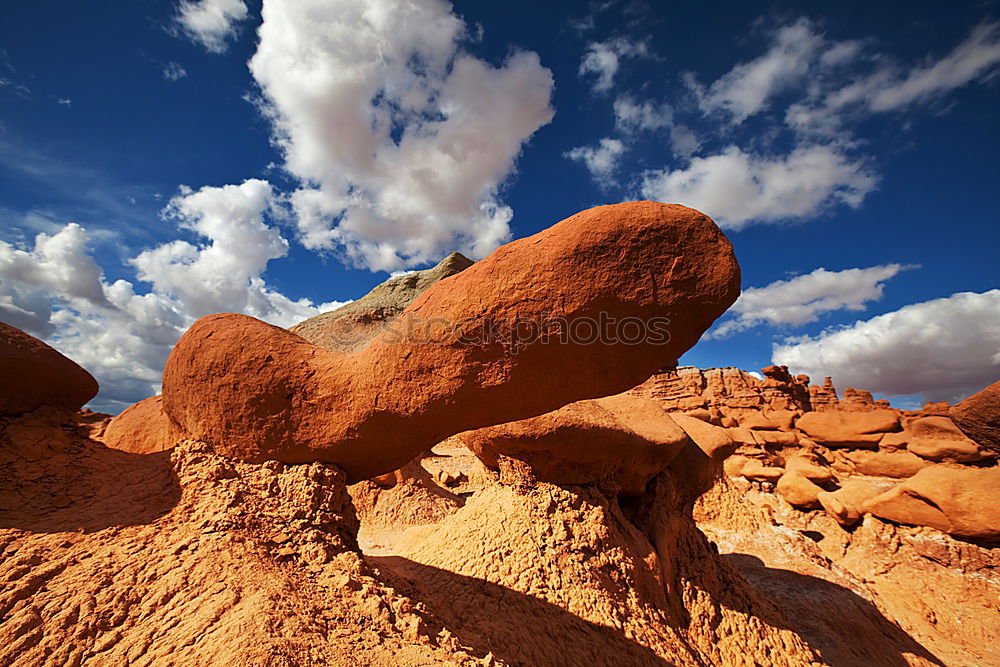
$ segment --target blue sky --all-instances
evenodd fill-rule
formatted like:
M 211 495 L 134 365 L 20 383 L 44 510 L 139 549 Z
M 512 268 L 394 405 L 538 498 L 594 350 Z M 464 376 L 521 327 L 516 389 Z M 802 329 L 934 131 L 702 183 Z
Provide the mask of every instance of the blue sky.
M 115 411 L 154 392 L 169 348 L 194 318 L 210 312 L 239 310 L 285 326 L 363 294 L 391 272 L 427 266 L 455 248 L 479 258 L 508 239 L 526 236 L 588 206 L 644 197 L 682 203 L 705 210 L 727 230 L 743 267 L 745 296 L 682 361 L 756 369 L 775 361 L 839 385 L 871 389 L 908 408 L 925 399 L 956 399 L 1000 377 L 999 156 L 1000 32 L 996 2 L 910 3 L 588 3 L 290 0 L 141 1 L 126 3 L 9 3 L 0 30 L 0 318 L 43 338 L 91 370 L 103 385 L 95 407 Z

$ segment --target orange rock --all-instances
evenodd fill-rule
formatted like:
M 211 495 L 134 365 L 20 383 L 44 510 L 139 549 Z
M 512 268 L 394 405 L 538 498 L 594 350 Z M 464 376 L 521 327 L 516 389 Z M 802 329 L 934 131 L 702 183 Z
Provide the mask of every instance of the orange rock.
M 534 479 L 557 484 L 581 485 L 615 482 L 626 495 L 640 495 L 652 477 L 666 468 L 689 440 L 687 435 L 654 400 L 625 393 L 598 399 L 579 401 L 541 416 L 462 433 L 458 437 L 489 469 L 500 470 L 503 456 L 525 463 Z M 695 419 L 682 418 L 710 429 L 716 428 Z
M 14 327 L 0 322 L 0 375 L 3 379 L 3 384 L 0 388 L 0 416 L 10 416 L 25 413 L 47 405 L 68 410 L 77 410 L 95 396 L 98 390 L 98 383 L 86 370 L 45 343 Z
M 680 426 L 696 445 L 709 457 L 717 459 L 724 459 L 730 456 L 735 450 L 737 446 L 726 430 L 722 428 L 685 414 L 671 414 L 672 420 Z
M 244 316 L 221 314 L 200 319 L 179 341 L 167 362 L 163 382 L 164 410 L 192 437 L 212 443 L 220 453 L 253 462 L 274 458 L 287 462 L 328 461 L 345 469 L 352 481 L 388 472 L 454 433 L 543 414 L 577 400 L 617 393 L 639 384 L 657 369 L 673 363 L 735 299 L 739 290 L 739 270 L 730 244 L 710 218 L 686 207 L 644 201 L 595 208 L 571 217 L 534 236 L 510 243 L 458 274 L 434 284 L 411 304 L 389 330 L 355 353 L 339 354 L 316 347 L 298 336 Z M 531 336 L 532 323 L 538 323 L 550 336 Z M 669 318 L 669 341 L 663 340 L 662 318 Z M 644 327 L 648 335 L 638 342 L 631 339 Z M 617 323 L 610 334 L 601 328 L 610 320 Z
M 903 524 L 929 526 L 958 537 L 980 540 L 991 543 L 1000 543 L 1000 468 L 969 468 L 935 465 L 924 469 L 895 488 L 876 497 L 867 503 L 866 511 L 881 518 Z
M 115 417 L 110 421 L 102 437 L 104 444 L 111 448 L 136 454 L 148 454 L 171 449 L 181 437 L 180 429 L 167 416 L 162 408 L 162 396 L 153 396 L 131 406 Z
M 798 436 L 793 432 L 757 430 L 759 431 L 753 431 L 754 436 L 761 444 L 768 445 L 795 446 L 798 442 Z
M 783 468 L 772 466 L 765 466 L 759 459 L 748 459 L 740 472 L 742 476 L 752 481 L 763 482 L 776 482 L 783 476 L 784 472 Z
M 832 447 L 857 447 L 876 448 L 883 433 L 897 431 L 899 427 L 898 417 L 894 411 L 874 409 L 867 411 L 847 412 L 837 411 L 809 412 L 802 415 L 796 423 L 797 428 L 804 432 L 817 442 Z
M 911 434 L 908 446 L 909 451 L 923 458 L 934 461 L 950 461 L 960 463 L 970 463 L 982 460 L 988 456 L 977 444 L 963 434 L 949 417 L 931 416 L 916 419 L 909 424 L 908 430 Z
M 740 428 L 755 430 L 778 430 L 780 427 L 776 421 L 770 419 L 760 411 L 754 411 L 737 415 Z
M 816 483 L 828 483 L 836 480 L 834 473 L 830 468 L 808 459 L 802 456 L 792 455 L 787 458 L 785 464 L 785 470 L 788 472 L 796 472 Z
M 786 471 L 777 481 L 776 492 L 791 505 L 801 509 L 816 509 L 820 507 L 818 495 L 823 489 L 811 481 L 799 471 Z
M 1000 381 L 997 381 L 951 408 L 949 414 L 956 424 L 966 435 L 979 444 L 995 452 L 1000 452 Z
M 932 464 L 930 462 L 906 450 L 893 452 L 883 451 L 850 450 L 842 452 L 842 456 L 851 462 L 854 473 L 870 476 L 898 478 L 907 478 Z
M 894 433 L 886 433 L 879 441 L 879 451 L 892 452 L 905 450 L 909 442 L 910 436 L 906 431 Z
M 863 517 L 866 504 L 872 499 L 886 491 L 886 486 L 863 480 L 847 480 L 840 488 L 832 492 L 822 491 L 817 494 L 817 499 L 824 510 L 839 523 L 844 526 L 853 526 Z

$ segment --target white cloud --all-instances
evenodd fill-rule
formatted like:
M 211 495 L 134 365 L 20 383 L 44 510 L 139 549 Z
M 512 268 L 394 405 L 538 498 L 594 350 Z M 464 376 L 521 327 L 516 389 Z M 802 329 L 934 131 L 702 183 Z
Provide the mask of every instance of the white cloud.
M 276 204 L 270 187 L 265 181 L 249 180 L 242 184 L 182 191 L 166 208 L 167 219 L 176 220 L 180 227 L 208 241 L 200 246 L 179 239 L 140 253 L 131 260 L 140 280 L 152 284 L 148 293 L 139 294 L 132 283 L 121 279 L 109 284 L 87 250 L 87 234 L 81 226 L 70 223 L 54 234 L 38 233 L 33 248 L 21 249 L 0 240 L 0 319 L 43 338 L 93 373 L 102 386 L 95 407 L 114 411 L 157 392 L 165 359 L 176 340 L 197 317 L 214 312 L 242 312 L 284 327 L 340 305 L 339 301 L 317 305 L 306 299 L 294 300 L 267 286 L 263 275 L 268 263 L 287 254 L 287 241 L 265 220 Z
M 965 85 L 991 71 L 1000 61 L 1000 28 L 999 24 L 981 23 L 972 32 L 968 38 L 943 59 L 928 65 L 911 69 L 903 79 L 889 86 L 879 88 L 870 98 L 869 106 L 874 111 L 885 111 L 902 107 L 912 103 L 926 101 L 946 92 Z
M 163 69 L 163 77 L 170 81 L 177 81 L 187 76 L 187 70 L 176 62 L 170 61 L 165 66 Z
M 830 330 L 816 337 L 804 337 L 773 346 L 772 363 L 788 365 L 793 373 L 805 373 L 815 377 L 831 375 L 838 386 L 853 386 L 891 395 L 923 394 L 926 400 L 956 400 L 982 388 L 1000 376 L 1000 289 L 982 293 L 962 292 L 948 297 L 910 305 L 841 329 Z
M 311 249 L 342 250 L 353 263 L 376 270 L 392 271 L 432 261 L 450 250 L 460 250 L 479 258 L 509 238 L 512 210 L 500 201 L 500 188 L 511 172 L 524 142 L 551 118 L 552 75 L 532 52 L 513 52 L 499 68 L 468 55 L 460 47 L 466 28 L 444 0 L 418 0 L 401 5 L 387 0 L 299 0 L 295 2 L 264 1 L 259 46 L 249 65 L 264 94 L 264 110 L 273 120 L 276 140 L 284 155 L 286 169 L 303 183 L 291 199 L 302 242 Z
M 896 111 L 915 104 L 926 104 L 953 90 L 978 80 L 984 80 L 995 74 L 1000 58 L 1000 24 L 983 22 L 977 25 L 966 39 L 945 56 L 936 60 L 928 58 L 926 64 L 905 68 L 899 66 L 890 58 L 880 55 L 871 58 L 877 64 L 874 70 L 864 75 L 856 73 L 845 83 L 841 78 L 831 78 L 822 90 L 816 91 L 806 99 L 789 106 L 786 115 L 786 122 L 797 131 L 830 136 L 842 131 L 844 121 L 854 115 Z M 839 49 L 860 49 L 857 42 L 842 42 L 828 51 L 828 55 Z
M 716 338 L 766 323 L 772 325 L 801 325 L 816 321 L 821 314 L 841 310 L 862 311 L 868 302 L 879 300 L 883 295 L 884 282 L 910 267 L 897 264 L 889 264 L 863 268 L 855 268 L 838 271 L 829 271 L 823 268 L 786 280 L 775 281 L 764 287 L 752 287 L 745 290 L 728 312 L 732 317 L 723 321 L 709 334 Z
M 235 34 L 239 23 L 247 19 L 249 14 L 248 8 L 243 0 L 180 0 L 175 20 L 185 35 L 204 46 L 209 52 L 222 53 L 228 49 L 228 40 Z
M 605 92 L 611 89 L 620 66 L 621 59 L 631 57 L 642 57 L 648 55 L 648 48 L 644 42 L 632 42 L 620 37 L 601 42 L 590 42 L 577 70 L 581 77 L 593 77 L 592 87 L 595 92 Z
M 813 217 L 828 206 L 840 203 L 856 208 L 875 187 L 878 179 L 861 161 L 852 159 L 833 145 L 798 146 L 790 154 L 771 158 L 746 152 L 732 145 L 720 154 L 693 158 L 686 169 L 650 171 L 644 177 L 642 192 L 646 198 L 688 205 L 710 215 L 724 228 L 739 229 L 755 221 L 778 221 Z
M 583 163 L 596 181 L 605 186 L 613 185 L 613 176 L 618 164 L 619 159 L 625 150 L 625 146 L 620 140 L 613 138 L 602 138 L 597 147 L 590 147 L 584 146 L 576 147 L 565 153 L 565 157 Z
M 794 23 L 778 29 L 774 34 L 772 44 L 767 52 L 754 60 L 739 64 L 714 82 L 706 89 L 689 76 L 688 84 L 698 97 L 700 107 L 706 112 L 727 111 L 735 124 L 767 108 L 772 97 L 799 82 L 806 76 L 812 63 L 824 45 L 825 39 L 815 31 L 807 19 L 800 19 Z
M 673 124 L 673 109 L 667 104 L 656 105 L 648 101 L 636 102 L 634 98 L 628 95 L 623 95 L 616 99 L 613 105 L 616 129 L 626 133 L 644 130 L 655 130 L 668 127 Z
M 63 106 L 70 107 L 72 104 L 72 100 L 69 98 L 58 98 L 57 103 Z

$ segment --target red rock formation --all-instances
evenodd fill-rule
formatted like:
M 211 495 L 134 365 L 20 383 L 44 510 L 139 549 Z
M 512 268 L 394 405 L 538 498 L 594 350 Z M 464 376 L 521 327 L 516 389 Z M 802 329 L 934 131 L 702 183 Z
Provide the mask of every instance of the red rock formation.
M 0 391 L 0 416 L 15 415 L 35 410 L 43 406 L 51 406 L 71 411 L 75 411 L 95 396 L 98 390 L 98 383 L 90 374 L 74 362 L 41 341 L 16 328 L 0 322 L 0 377 L 4 378 Z
M 907 447 L 909 451 L 923 458 L 934 461 L 949 461 L 959 463 L 974 463 L 990 457 L 986 451 L 980 449 L 977 443 L 964 435 L 950 418 L 938 416 L 916 418 L 908 424 L 907 430 L 910 435 Z
M 866 506 L 866 511 L 883 518 L 900 523 L 932 527 L 955 536 L 1000 544 L 1000 468 L 955 468 L 943 465 L 935 465 L 924 469 L 898 486 L 872 499 Z
M 997 381 L 951 408 L 950 415 L 960 429 L 967 435 L 979 444 L 1000 454 L 1000 381 Z
M 839 401 L 831 377 L 825 377 L 823 386 L 811 386 L 808 388 L 812 410 L 819 411 L 836 410 L 839 406 Z
M 804 432 L 815 441 L 831 447 L 876 448 L 884 433 L 899 430 L 899 419 L 893 410 L 869 410 L 858 412 L 839 411 L 811 412 L 802 415 L 796 423 L 797 428 Z
M 763 409 L 794 412 L 810 409 L 806 386 L 809 378 L 792 379 L 782 367 L 769 367 L 772 376 L 762 381 L 737 368 L 716 368 L 701 370 L 694 367 L 665 368 L 634 389 L 634 393 L 657 398 L 670 411 L 687 411 L 695 409 L 715 410 L 723 414 L 733 414 L 743 411 L 751 412 Z
M 686 207 L 644 202 L 598 207 L 567 219 L 534 236 L 510 243 L 457 275 L 433 285 L 405 310 L 393 327 L 356 353 L 340 355 L 314 346 L 298 336 L 244 316 L 219 315 L 202 318 L 181 338 L 167 362 L 163 383 L 164 411 L 190 435 L 212 443 L 224 454 L 252 462 L 273 458 L 289 462 L 321 460 L 338 464 L 355 480 L 391 471 L 453 433 L 542 414 L 576 400 L 621 392 L 645 380 L 656 368 L 673 363 L 737 297 L 740 272 L 729 243 L 708 217 Z M 649 335 L 635 345 L 632 329 L 623 328 L 595 343 L 591 337 L 609 320 L 645 327 Z M 656 331 L 660 318 L 670 319 L 668 342 Z M 531 323 L 540 323 L 549 336 L 531 336 Z
M 147 454 L 163 451 L 174 446 L 181 435 L 180 430 L 167 416 L 162 408 L 162 396 L 153 396 L 131 406 L 112 419 L 108 424 L 101 439 L 108 447 L 136 454 Z

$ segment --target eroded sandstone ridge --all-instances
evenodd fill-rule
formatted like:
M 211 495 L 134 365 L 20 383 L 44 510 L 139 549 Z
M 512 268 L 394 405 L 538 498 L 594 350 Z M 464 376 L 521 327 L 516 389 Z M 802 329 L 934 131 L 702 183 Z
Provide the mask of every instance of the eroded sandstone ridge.
M 302 665 L 971 665 L 1000 664 L 998 468 L 992 444 L 996 387 L 954 408 L 940 404 L 905 413 L 852 388 L 839 398 L 830 378 L 818 387 L 778 366 L 764 369 L 762 380 L 740 370 L 675 368 L 676 360 L 736 297 L 740 275 L 727 240 L 708 218 L 683 207 L 642 202 L 588 210 L 472 265 L 455 255 L 434 269 L 393 279 L 350 306 L 286 331 L 240 315 L 216 315 L 198 321 L 175 348 L 164 378 L 164 395 L 144 400 L 113 418 L 77 409 L 97 390 L 84 370 L 25 333 L 2 330 L 0 403 L 0 424 L 0 665 Z M 669 340 L 579 340 L 537 325 L 601 319 L 602 315 L 648 323 L 669 318 Z M 45 369 L 48 385 L 24 393 L 7 369 Z

